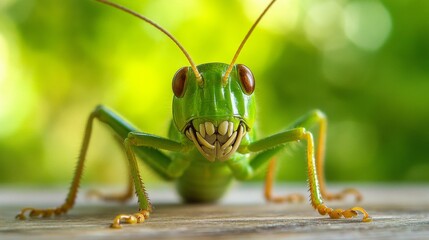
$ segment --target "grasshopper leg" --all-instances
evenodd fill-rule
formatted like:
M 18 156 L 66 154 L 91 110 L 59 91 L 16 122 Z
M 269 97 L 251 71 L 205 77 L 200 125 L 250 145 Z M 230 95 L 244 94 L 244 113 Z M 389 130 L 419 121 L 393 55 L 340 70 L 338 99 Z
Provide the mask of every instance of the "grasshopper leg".
M 305 140 L 307 144 L 307 152 L 308 170 L 309 186 L 310 190 L 311 202 L 312 206 L 322 215 L 328 214 L 332 219 L 337 219 L 342 217 L 349 218 L 357 216 L 357 211 L 363 214 L 362 222 L 369 222 L 373 220 L 366 211 L 366 210 L 361 207 L 356 206 L 345 210 L 341 209 L 333 209 L 326 206 L 323 202 L 323 196 L 321 193 L 320 189 L 318 173 L 317 168 L 316 161 L 314 157 L 314 142 L 312 133 L 303 129 L 303 134 L 299 139 Z
M 250 168 L 249 173 L 256 172 L 266 163 L 269 161 L 271 156 L 277 153 L 280 149 L 284 148 L 286 143 L 291 142 L 301 141 L 305 142 L 307 146 L 306 155 L 308 171 L 308 179 L 311 205 L 322 215 L 328 214 L 332 218 L 336 219 L 341 217 L 348 218 L 356 216 L 359 212 L 363 214 L 363 222 L 371 221 L 371 217 L 363 208 L 356 206 L 345 210 L 341 209 L 334 209 L 327 207 L 324 203 L 325 197 L 331 198 L 340 196 L 342 197 L 349 193 L 356 194 L 355 190 L 346 190 L 338 195 L 328 194 L 325 189 L 325 185 L 323 173 L 323 160 L 325 144 L 326 130 L 326 116 L 321 112 L 316 110 L 298 120 L 290 129 L 260 140 L 254 142 L 242 148 L 242 153 L 246 153 L 250 152 L 259 153 L 255 158 L 251 160 L 249 165 L 243 164 L 239 164 L 231 165 L 233 170 L 241 168 Z M 314 141 L 313 134 L 306 128 L 310 128 L 316 124 L 319 126 L 318 138 L 317 142 Z
M 59 215 L 67 213 L 74 205 L 78 190 L 80 181 L 83 171 L 85 159 L 92 131 L 93 120 L 97 117 L 97 109 L 90 114 L 90 115 L 87 121 L 83 140 L 82 145 L 74 175 L 68 194 L 64 203 L 61 205 L 55 208 L 38 209 L 34 208 L 23 208 L 20 213 L 16 217 L 17 219 L 24 220 L 26 219 L 26 214 L 28 211 L 28 216 L 33 217 L 49 217 L 53 215 Z
M 132 214 L 123 214 L 117 215 L 114 219 L 112 225 L 111 223 L 111 228 L 121 228 L 121 223 L 125 223 L 132 224 L 144 222 L 144 220 L 148 218 L 150 213 L 152 210 L 152 206 L 150 202 L 143 183 L 139 172 L 135 154 L 134 153 L 132 147 L 137 144 L 133 144 L 129 137 L 124 140 L 125 150 L 127 154 L 127 158 L 129 161 L 130 170 L 132 178 L 133 179 L 136 191 L 136 194 L 139 200 L 139 212 Z
M 118 202 L 123 203 L 128 201 L 133 198 L 134 192 L 133 193 L 134 188 L 133 181 L 130 170 L 128 170 L 128 178 L 127 187 L 125 191 L 126 192 L 120 193 L 106 194 L 99 191 L 95 189 L 93 189 L 87 192 L 86 195 L 88 198 L 92 198 L 99 199 L 105 201 Z M 117 142 L 118 142 L 120 147 L 123 149 L 123 144 L 120 138 L 116 137 Z
M 276 203 L 291 202 L 302 202 L 306 199 L 305 198 L 302 194 L 295 193 L 282 196 L 274 196 L 273 191 L 274 178 L 276 163 L 276 159 L 272 159 L 269 163 L 265 179 L 264 192 L 264 196 L 267 201 Z
M 178 176 L 183 172 L 187 165 L 181 165 L 176 168 L 174 173 L 170 172 L 172 162 L 170 158 L 160 150 L 180 152 L 188 151 L 189 147 L 185 146 L 181 143 L 164 138 L 140 132 L 134 127 L 112 111 L 103 106 L 97 106 L 90 115 L 87 121 L 84 137 L 75 172 L 68 194 L 64 203 L 56 208 L 37 209 L 35 208 L 23 208 L 16 218 L 22 220 L 26 219 L 26 215 L 33 217 L 49 217 L 53 215 L 60 215 L 66 213 L 74 206 L 82 173 L 83 173 L 84 165 L 92 131 L 94 118 L 106 124 L 112 129 L 123 144 L 127 156 L 132 183 L 129 183 L 127 194 L 121 197 L 128 198 L 134 184 L 139 203 L 139 212 L 131 215 L 120 215 L 116 217 L 112 226 L 114 229 L 120 227 L 120 223 L 137 223 L 142 222 L 149 217 L 149 213 L 152 209 L 139 172 L 134 151 L 151 167 L 162 177 L 166 179 L 172 179 Z
M 122 203 L 129 201 L 134 196 L 133 189 L 134 191 L 133 182 L 131 175 L 128 179 L 127 188 L 125 192 L 124 193 L 120 193 L 106 194 L 99 191 L 95 189 L 93 189 L 87 192 L 86 195 L 89 198 L 94 198 L 99 199 L 105 201 L 119 202 Z
M 320 188 L 321 194 L 325 200 L 329 201 L 336 200 L 341 200 L 345 198 L 349 195 L 354 195 L 356 201 L 358 202 L 362 200 L 362 196 L 358 190 L 352 188 L 348 188 L 343 190 L 338 193 L 334 193 L 328 192 L 326 186 L 325 182 L 324 169 L 325 151 L 326 145 L 327 123 L 327 119 L 326 115 L 322 112 L 318 110 L 314 110 L 309 113 L 296 121 L 290 128 L 303 127 L 309 129 L 316 127 L 318 128 L 317 137 L 315 143 L 316 143 L 315 150 L 316 167 L 318 174 L 317 176 Z
M 145 222 L 144 221 L 149 218 L 150 212 L 151 211 L 145 210 L 141 210 L 140 212 L 132 214 L 121 214 L 115 217 L 112 224 L 110 226 L 111 228 L 120 229 L 122 228 L 121 223 L 133 224 Z

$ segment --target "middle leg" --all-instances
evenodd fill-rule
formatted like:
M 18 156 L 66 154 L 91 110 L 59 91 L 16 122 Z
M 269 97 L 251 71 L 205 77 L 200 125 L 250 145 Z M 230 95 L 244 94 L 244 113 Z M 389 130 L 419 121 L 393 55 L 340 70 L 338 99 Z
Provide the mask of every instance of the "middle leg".
M 99 191 L 95 189 L 93 189 L 87 192 L 86 195 L 89 198 L 94 198 L 99 199 L 105 201 L 110 201 L 123 203 L 128 201 L 133 198 L 134 192 L 133 194 L 134 186 L 133 181 L 129 167 L 128 166 L 127 175 L 128 173 L 127 182 L 127 187 L 124 193 L 114 193 L 106 194 Z M 115 136 L 115 140 L 116 139 L 119 146 L 125 151 L 121 138 L 117 136 Z M 126 156 L 123 157 L 126 159 Z M 129 165 L 126 162 L 127 166 Z
M 306 199 L 305 198 L 302 194 L 295 193 L 281 196 L 274 196 L 273 191 L 274 177 L 275 173 L 276 163 L 277 162 L 275 158 L 273 158 L 269 163 L 265 179 L 264 192 L 265 199 L 268 201 L 277 203 L 290 202 L 302 202 Z

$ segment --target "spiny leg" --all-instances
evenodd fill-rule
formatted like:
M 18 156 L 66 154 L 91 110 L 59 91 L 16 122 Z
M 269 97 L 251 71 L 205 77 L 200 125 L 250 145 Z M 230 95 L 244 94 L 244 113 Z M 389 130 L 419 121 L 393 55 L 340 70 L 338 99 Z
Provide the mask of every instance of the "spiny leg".
M 132 177 L 128 175 L 128 180 L 127 187 L 125 192 L 116 194 L 117 193 L 110 194 L 106 194 L 94 189 L 91 190 L 86 193 L 87 197 L 99 199 L 104 201 L 121 202 L 121 203 L 129 201 L 133 197 L 134 193 L 133 190 L 134 190 Z
M 121 223 L 127 223 L 131 224 L 140 223 L 149 217 L 150 213 L 152 210 L 152 206 L 150 202 L 139 172 L 138 166 L 135 155 L 133 151 L 132 146 L 130 143 L 130 139 L 126 138 L 124 142 L 125 149 L 129 163 L 130 171 L 133 181 L 134 179 L 134 184 L 136 191 L 137 196 L 139 200 L 139 212 L 132 214 L 121 214 L 115 217 L 111 226 L 113 228 L 121 228 Z
M 324 174 L 324 168 L 325 152 L 326 144 L 327 124 L 327 120 L 326 115 L 322 112 L 318 110 L 314 110 L 304 116 L 296 121 L 291 127 L 292 128 L 303 127 L 307 129 L 314 128 L 312 127 L 317 126 L 318 130 L 316 145 L 315 157 L 316 161 L 316 167 L 318 174 L 317 176 L 320 187 L 321 193 L 324 199 L 328 201 L 335 200 L 340 200 L 344 199 L 348 195 L 354 195 L 357 202 L 362 200 L 362 195 L 356 189 L 350 188 L 345 189 L 338 193 L 331 193 L 326 190 L 326 180 Z
M 24 220 L 27 212 L 32 217 L 48 217 L 54 214 L 57 215 L 64 214 L 73 207 L 76 198 L 80 180 L 82 175 L 85 159 L 91 135 L 93 120 L 96 119 L 108 125 L 115 133 L 120 138 L 126 140 L 130 132 L 135 132 L 137 129 L 116 114 L 103 106 L 97 106 L 93 112 L 89 116 L 86 127 L 83 141 L 77 165 L 69 192 L 64 203 L 58 207 L 45 209 L 25 208 L 15 217 Z M 180 175 L 188 165 L 184 164 L 175 164 L 174 172 L 171 172 L 171 164 L 174 164 L 168 156 L 158 149 L 179 152 L 185 152 L 189 150 L 188 146 L 174 141 L 153 135 L 142 133 L 136 133 L 141 141 L 134 146 L 142 146 L 133 148 L 146 163 L 162 177 L 166 179 L 171 179 Z M 151 210 L 149 201 L 145 195 L 140 177 L 140 175 L 135 172 L 138 171 L 135 160 L 129 162 L 133 163 L 134 167 L 130 167 L 140 204 L 141 211 L 133 216 L 125 215 L 116 216 L 114 227 L 120 227 L 120 222 L 124 222 L 131 223 L 140 222 L 149 216 L 149 211 Z M 129 145 L 124 144 L 127 150 L 127 157 L 131 151 Z M 142 207 L 141 202 L 146 202 L 147 208 Z
M 311 201 L 312 206 L 322 215 L 328 214 L 332 218 L 338 218 L 342 217 L 349 218 L 357 215 L 357 211 L 363 213 L 363 222 L 371 221 L 371 218 L 363 208 L 359 207 L 353 207 L 347 210 L 339 209 L 334 209 L 327 207 L 324 203 L 319 180 L 320 179 L 316 160 L 316 155 L 313 137 L 312 133 L 308 131 L 303 127 L 297 127 L 292 129 L 291 129 L 254 142 L 246 146 L 244 146 L 240 149 L 240 153 L 259 152 L 257 156 L 251 160 L 249 164 L 245 163 L 238 164 L 234 162 L 230 163 L 231 170 L 238 173 L 243 172 L 249 173 L 239 177 L 243 179 L 250 177 L 259 170 L 269 161 L 271 156 L 279 151 L 285 144 L 285 143 L 297 141 L 305 141 L 307 145 L 307 152 L 308 178 Z M 314 122 L 314 119 L 318 119 L 318 115 L 323 114 L 317 110 L 297 121 L 297 125 L 307 126 Z M 250 169 L 244 172 L 243 169 Z
M 350 218 L 356 216 L 357 212 L 361 212 L 364 216 L 363 217 L 363 222 L 369 222 L 373 220 L 366 211 L 366 210 L 361 207 L 356 206 L 346 210 L 340 209 L 333 209 L 326 206 L 323 202 L 322 196 L 320 191 L 320 187 L 317 176 L 319 175 L 316 169 L 316 162 L 314 156 L 314 144 L 313 135 L 303 129 L 303 135 L 297 140 L 305 140 L 307 144 L 307 149 L 308 173 L 310 193 L 312 206 L 322 215 L 328 214 L 331 218 L 336 219 L 343 217 L 346 218 Z
M 94 198 L 99 199 L 105 201 L 110 201 L 119 202 L 123 203 L 133 198 L 134 192 L 133 193 L 134 188 L 133 181 L 130 170 L 128 170 L 127 185 L 126 191 L 122 193 L 106 194 L 94 189 L 87 192 L 86 196 L 90 198 Z M 115 136 L 117 141 L 122 149 L 125 151 L 122 141 L 118 136 Z M 125 159 L 127 159 L 126 157 L 125 155 Z
M 70 188 L 65 201 L 63 204 L 55 208 L 40 209 L 32 208 L 23 208 L 16 218 L 22 220 L 26 219 L 25 215 L 28 211 L 30 217 L 49 217 L 53 215 L 59 215 L 67 213 L 74 205 L 77 194 L 78 189 L 84 166 L 85 158 L 89 144 L 92 130 L 93 119 L 97 116 L 95 111 L 90 114 L 90 115 L 87 121 L 84 137 L 82 145 L 74 175 Z
M 272 202 L 278 203 L 289 202 L 303 202 L 305 198 L 302 194 L 291 194 L 283 196 L 274 196 L 273 193 L 273 187 L 274 179 L 276 164 L 276 159 L 272 159 L 269 163 L 266 175 L 264 189 L 264 195 L 266 200 Z
M 137 213 L 129 214 L 121 214 L 115 217 L 111 226 L 113 228 L 121 228 L 121 223 L 133 224 L 142 222 L 149 217 L 149 215 L 152 210 L 152 206 L 150 202 L 140 175 L 136 158 L 135 151 L 141 150 L 142 147 L 161 148 L 165 150 L 179 152 L 183 152 L 188 151 L 186 146 L 180 143 L 171 140 L 148 134 L 139 132 L 130 132 L 124 141 L 124 145 L 127 156 L 130 171 L 134 184 L 139 204 L 139 210 Z M 157 151 L 158 162 L 153 162 L 152 163 L 154 167 L 158 164 L 158 170 L 163 170 L 166 176 L 174 177 L 174 174 L 179 175 L 188 166 L 187 164 L 181 165 L 176 164 L 174 169 L 169 165 L 164 166 L 159 164 L 163 162 L 162 157 L 161 152 Z M 174 173 L 169 171 L 173 169 Z

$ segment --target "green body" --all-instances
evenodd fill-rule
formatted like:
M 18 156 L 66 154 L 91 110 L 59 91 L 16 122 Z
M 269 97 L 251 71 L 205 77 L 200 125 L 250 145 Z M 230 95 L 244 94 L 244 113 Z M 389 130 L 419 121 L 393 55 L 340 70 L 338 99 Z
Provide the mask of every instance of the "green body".
M 203 86 L 198 84 L 192 71 L 188 71 L 188 77 L 185 88 L 186 89 L 183 98 L 173 97 L 173 123 L 169 132 L 169 138 L 175 141 L 186 143 L 191 141 L 184 136 L 183 132 L 186 125 L 192 121 L 195 127 L 203 122 L 208 121 L 219 123 L 225 120 L 236 122 L 244 121 L 250 131 L 253 127 L 255 112 L 255 102 L 254 95 L 249 96 L 244 94 L 237 76 L 237 71 L 235 68 L 231 73 L 231 80 L 224 85 L 221 80 L 229 65 L 222 63 L 210 63 L 197 66 L 204 80 Z M 195 148 L 187 153 L 178 153 L 173 156 L 173 161 L 180 161 L 189 162 L 189 166 L 177 180 L 178 193 L 187 201 L 213 201 L 219 199 L 223 195 L 230 184 L 233 177 L 231 171 L 225 162 L 210 162 L 205 158 Z M 236 152 L 232 157 L 240 161 L 249 161 L 247 156 Z M 248 143 L 252 140 L 249 134 L 243 139 L 242 143 Z
M 267 138 L 255 141 L 255 129 L 253 129 L 255 113 L 255 101 L 254 96 L 245 94 L 239 81 L 236 66 L 231 72 L 229 81 L 224 85 L 221 79 L 228 65 L 221 63 L 209 63 L 198 66 L 204 81 L 204 85 L 198 85 L 193 73 L 188 70 L 188 78 L 185 87 L 185 95 L 181 98 L 174 97 L 173 104 L 173 118 L 168 135 L 168 139 L 141 132 L 116 114 L 103 106 L 98 106 L 91 115 L 89 122 L 96 118 L 109 125 L 124 141 L 128 157 L 131 163 L 131 171 L 139 198 L 148 199 L 135 162 L 135 154 L 166 180 L 176 180 L 179 193 L 185 201 L 194 202 L 208 202 L 217 200 L 225 193 L 233 178 L 244 180 L 252 178 L 258 172 L 264 169 L 269 160 L 288 142 L 293 141 L 305 140 L 307 132 L 302 126 L 315 126 L 324 115 L 318 111 L 314 111 L 300 119 L 285 131 Z M 204 121 L 218 122 L 227 119 L 237 123 L 241 122 L 245 124 L 247 133 L 243 138 L 238 149 L 229 159 L 222 161 L 209 161 L 198 151 L 193 142 L 186 137 L 184 133 L 186 126 L 193 125 L 196 129 L 198 124 Z M 309 170 L 312 176 L 311 187 L 317 203 L 322 202 L 319 190 L 316 169 L 312 166 Z M 144 209 L 151 205 L 149 201 L 140 199 L 140 208 Z M 308 150 L 311 164 L 315 166 L 312 145 Z
M 228 65 L 221 63 L 211 63 L 197 66 L 204 80 L 202 85 L 198 84 L 193 73 L 189 70 L 183 98 L 174 97 L 173 104 L 173 118 L 168 135 L 168 139 L 141 132 L 116 114 L 103 106 L 98 106 L 91 115 L 89 122 L 96 118 L 109 125 L 124 141 L 137 194 L 139 198 L 140 208 L 145 209 L 150 206 L 135 160 L 135 154 L 166 180 L 176 180 L 178 192 L 185 201 L 192 202 L 209 202 L 217 200 L 225 193 L 233 178 L 241 180 L 251 179 L 258 172 L 264 169 L 266 165 L 270 160 L 287 142 L 303 140 L 308 141 L 307 136 L 308 134 L 302 126 L 315 126 L 324 115 L 318 111 L 314 111 L 300 119 L 286 130 L 278 134 L 256 141 L 255 136 L 254 122 L 255 112 L 255 100 L 253 94 L 248 95 L 243 92 L 243 88 L 239 81 L 236 67 L 234 67 L 226 84 L 222 83 L 221 79 Z M 203 121 L 219 122 L 225 120 L 229 120 L 235 123 L 243 123 L 246 127 L 246 134 L 243 138 L 238 149 L 229 159 L 221 161 L 208 161 L 197 149 L 194 143 L 185 136 L 184 131 L 191 125 L 195 128 Z M 315 166 L 313 148 L 312 144 L 308 149 L 309 163 L 313 166 L 309 168 L 311 189 L 315 202 L 322 203 Z
M 217 63 L 209 63 L 196 66 L 188 54 L 177 40 L 163 28 L 147 18 L 121 6 L 106 0 L 98 0 L 142 19 L 168 36 L 183 52 L 191 66 L 179 69 L 173 79 L 173 119 L 169 130 L 168 139 L 141 132 L 114 113 L 102 106 L 97 107 L 89 118 L 79 161 L 83 163 L 89 143 L 93 120 L 98 119 L 111 127 L 123 141 L 130 167 L 131 174 L 141 209 L 150 211 L 151 207 L 136 161 L 136 155 L 165 179 L 177 179 L 178 191 L 185 201 L 207 202 L 219 199 L 228 187 L 233 177 L 241 180 L 251 178 L 269 162 L 271 157 L 289 141 L 304 140 L 308 142 L 309 178 L 313 205 L 322 203 L 316 170 L 312 134 L 303 127 L 318 125 L 324 121 L 324 115 L 317 111 L 312 112 L 292 125 L 290 129 L 270 137 L 257 141 L 253 127 L 255 119 L 254 79 L 250 69 L 240 64 L 234 64 L 241 49 L 255 27 L 275 1 L 271 1 L 255 22 L 243 40 L 235 55 L 231 64 Z M 80 176 L 77 174 L 72 186 L 77 188 Z
M 179 194 L 185 201 L 192 202 L 207 202 L 214 201 L 222 197 L 230 184 L 233 178 L 231 171 L 224 162 L 208 162 L 195 147 L 192 150 L 185 154 L 181 153 L 172 154 L 172 161 L 179 165 L 188 165 L 181 175 L 177 179 L 177 189 Z M 176 125 L 172 122 L 169 133 L 170 138 L 178 141 L 191 142 L 182 133 L 178 131 Z M 246 158 L 240 154 L 242 159 L 245 160 Z
M 209 161 L 195 148 L 193 143 L 183 133 L 185 126 L 191 123 L 197 125 L 204 121 L 219 122 L 227 120 L 237 123 L 242 121 L 247 125 L 247 133 L 240 143 L 246 145 L 253 141 L 254 133 L 253 128 L 255 113 L 255 102 L 254 95 L 249 96 L 244 94 L 237 76 L 237 70 L 233 68 L 230 81 L 223 85 L 221 79 L 229 65 L 222 63 L 210 63 L 197 66 L 205 81 L 202 86 L 198 84 L 193 73 L 189 70 L 185 93 L 182 98 L 173 97 L 173 117 L 168 134 L 168 138 L 184 147 L 184 151 L 165 153 L 152 148 L 134 146 L 134 152 L 147 164 L 166 180 L 176 179 L 178 192 L 185 201 L 192 202 L 207 202 L 216 201 L 224 195 L 234 177 L 234 173 L 228 163 L 233 162 L 237 165 L 248 165 L 250 155 L 236 152 L 232 155 L 231 161 Z M 100 120 L 111 126 L 121 139 L 126 139 L 130 132 L 138 132 L 137 128 L 126 122 L 119 116 L 100 105 L 94 112 Z M 238 178 L 247 178 L 247 173 L 242 174 L 237 172 Z

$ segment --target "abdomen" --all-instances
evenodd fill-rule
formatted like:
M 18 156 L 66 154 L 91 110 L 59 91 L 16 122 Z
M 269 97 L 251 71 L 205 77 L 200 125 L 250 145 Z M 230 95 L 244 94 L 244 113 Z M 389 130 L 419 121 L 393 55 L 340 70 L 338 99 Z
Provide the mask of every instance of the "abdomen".
M 179 179 L 177 179 L 177 190 L 181 197 L 187 202 L 212 202 L 218 200 L 223 196 L 230 185 L 232 180 L 232 175 L 230 170 L 226 164 L 221 162 L 209 162 L 204 159 L 203 161 L 197 160 L 192 161 L 189 167 Z

